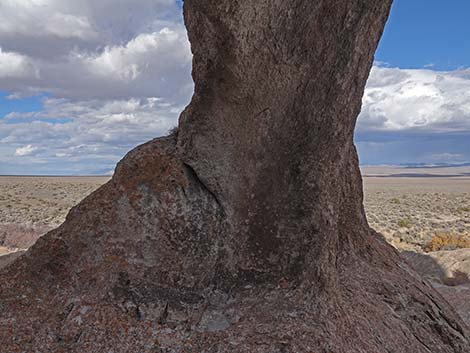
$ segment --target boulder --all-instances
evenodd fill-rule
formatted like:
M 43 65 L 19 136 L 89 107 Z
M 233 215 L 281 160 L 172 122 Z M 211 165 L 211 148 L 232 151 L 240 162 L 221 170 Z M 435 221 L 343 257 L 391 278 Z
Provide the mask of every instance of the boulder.
M 373 56 L 389 12 L 391 1 L 359 0 L 185 0 L 184 13 L 194 56 L 193 73 L 196 93 L 181 117 L 178 131 L 168 137 L 156 139 L 130 152 L 119 164 L 112 179 L 71 211 L 63 225 L 40 239 L 28 252 L 0 273 L 0 341 L 5 352 L 284 352 L 445 353 L 470 351 L 468 328 L 454 311 L 428 283 L 422 280 L 382 238 L 368 227 L 362 204 L 362 186 L 353 134 Z

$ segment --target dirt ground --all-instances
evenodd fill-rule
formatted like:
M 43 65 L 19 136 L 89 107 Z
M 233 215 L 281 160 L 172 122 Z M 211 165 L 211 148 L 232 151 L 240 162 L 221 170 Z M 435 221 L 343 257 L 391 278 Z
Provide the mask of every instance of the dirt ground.
M 364 189 L 364 203 L 370 225 L 385 236 L 388 241 L 397 248 L 407 250 L 422 251 L 426 244 L 437 234 L 448 234 L 452 236 L 470 236 L 470 167 L 454 168 L 431 168 L 421 169 L 365 167 L 363 171 Z
M 0 247 L 12 249 L 25 249 L 32 245 L 40 235 L 45 233 L 61 224 L 70 209 L 98 187 L 108 181 L 110 177 L 30 177 L 0 176 Z

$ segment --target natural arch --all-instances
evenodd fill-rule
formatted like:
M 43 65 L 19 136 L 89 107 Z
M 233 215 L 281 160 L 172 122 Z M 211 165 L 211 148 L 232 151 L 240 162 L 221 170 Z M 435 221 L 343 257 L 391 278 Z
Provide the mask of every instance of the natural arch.
M 392 1 L 353 0 L 349 1 L 274 0 L 252 1 L 214 0 L 185 0 L 185 18 L 194 55 L 195 95 L 181 118 L 178 134 L 149 142 L 129 153 L 118 165 L 114 179 L 72 210 L 63 226 L 43 237 L 27 254 L 1 274 L 0 289 L 2 312 L 0 339 L 6 350 L 90 352 L 166 351 L 179 352 L 468 352 L 469 346 L 467 328 L 440 296 L 414 273 L 368 226 L 363 212 L 361 180 L 352 136 L 372 58 Z

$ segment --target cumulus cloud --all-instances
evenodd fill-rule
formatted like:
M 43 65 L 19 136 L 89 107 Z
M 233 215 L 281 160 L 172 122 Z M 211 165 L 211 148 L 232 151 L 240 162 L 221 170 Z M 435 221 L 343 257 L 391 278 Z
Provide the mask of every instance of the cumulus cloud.
M 364 94 L 362 111 L 359 117 L 356 141 L 362 163 L 408 163 L 412 162 L 435 163 L 461 163 L 470 161 L 470 80 L 470 69 L 464 69 L 444 72 L 427 69 L 418 69 L 410 70 L 376 65 L 372 71 Z
M 7 98 L 20 100 L 34 94 L 41 98 L 42 109 L 7 111 L 0 121 L 0 173 L 36 173 L 71 174 L 106 173 L 113 169 L 115 163 L 132 147 L 154 137 L 167 133 L 176 123 L 179 114 L 190 99 L 193 89 L 191 77 L 191 53 L 178 2 L 173 0 L 0 0 L 0 91 L 6 92 Z M 470 133 L 470 70 L 443 72 L 434 71 L 431 66 L 421 70 L 409 70 L 387 67 L 379 63 L 373 68 L 366 90 L 356 138 L 364 162 L 405 161 L 409 158 L 429 162 L 470 160 L 468 141 Z
M 0 124 L 0 142 L 4 143 L 21 145 L 28 144 L 44 147 L 44 152 L 49 147 L 48 153 L 56 153 L 57 148 L 61 149 L 60 153 L 64 152 L 62 148 L 73 150 L 77 145 L 102 146 L 112 143 L 112 147 L 128 148 L 153 137 L 167 133 L 176 123 L 177 117 L 182 108 L 166 102 L 159 98 L 152 98 L 106 101 L 96 100 L 73 102 L 61 99 L 44 98 L 44 111 L 29 113 L 16 113 L 12 115 L 7 115 Z
M 75 97 L 84 98 L 96 97 L 111 98 L 138 96 L 152 97 L 156 95 L 163 98 L 178 100 L 187 100 L 192 91 L 192 82 L 190 78 L 191 62 L 191 54 L 186 34 L 184 27 L 172 28 L 165 27 L 157 32 L 139 34 L 139 35 L 123 45 L 107 46 L 99 53 L 90 53 L 72 52 L 62 68 L 58 67 L 50 68 L 50 77 L 57 77 L 59 73 L 61 78 L 71 76 L 68 80 L 69 84 L 61 84 L 59 95 L 71 98 Z M 50 91 L 59 86 L 54 84 Z
M 37 78 L 38 73 L 33 64 L 29 58 L 23 55 L 17 53 L 11 52 L 4 52 L 0 46 L 0 79 L 22 79 L 30 77 L 31 78 Z
M 152 33 L 142 33 L 124 44 L 108 45 L 97 51 L 82 51 L 76 48 L 71 49 L 67 55 L 49 60 L 33 58 L 17 53 L 0 52 L 0 90 L 10 91 L 19 96 L 43 92 L 51 93 L 57 97 L 81 100 L 95 98 L 109 99 L 137 97 L 151 97 L 156 96 L 181 102 L 187 101 L 192 92 L 191 69 L 191 53 L 185 29 L 182 25 L 176 25 L 172 28 L 166 27 Z
M 114 163 L 134 146 L 154 137 L 167 133 L 176 123 L 178 115 L 190 99 L 193 88 L 191 77 L 191 53 L 179 3 L 173 0 L 82 0 L 1 0 L 0 8 L 0 92 L 4 92 L 4 99 L 23 101 L 26 97 L 44 97 L 30 112 L 25 106 L 19 111 L 3 111 L 0 121 L 0 173 L 41 171 L 49 173 L 72 173 L 107 172 L 113 169 Z
M 39 37 L 55 36 L 63 38 L 71 38 L 90 39 L 98 36 L 86 15 L 68 13 L 67 1 L 63 2 L 47 0 L 3 0 L 0 4 L 0 37 L 22 36 Z
M 77 55 L 90 70 L 94 74 L 99 75 L 105 78 L 109 76 L 125 81 L 135 80 L 141 75 L 145 73 L 144 71 L 151 68 L 152 59 L 155 58 L 159 63 L 158 69 L 163 76 L 167 75 L 167 70 L 172 70 L 178 63 L 183 69 L 190 59 L 186 37 L 179 32 L 166 27 L 158 32 L 141 34 L 136 37 L 123 46 L 116 46 L 106 47 L 104 51 L 96 56 L 88 56 Z
M 122 100 L 104 100 L 72 101 L 63 99 L 51 98 L 43 98 L 44 110 L 37 112 L 10 114 L 0 121 L 0 165 L 7 166 L 15 163 L 29 161 L 31 165 L 48 163 L 52 174 L 59 174 L 64 171 L 71 173 L 103 173 L 113 169 L 114 165 L 128 151 L 135 146 L 155 137 L 167 134 L 170 129 L 175 126 L 178 115 L 183 108 L 156 97 Z M 22 157 L 20 162 L 15 157 Z M 72 163 L 74 169 L 70 169 Z
M 416 133 L 434 132 L 438 133 L 470 131 L 470 69 L 447 72 L 434 71 L 426 69 L 418 70 L 407 70 L 396 68 L 388 68 L 375 66 L 372 71 L 363 100 L 363 106 L 358 125 L 360 131 L 412 131 Z
M 164 27 L 181 23 L 180 9 L 174 0 L 79 0 L 1 0 L 0 5 L 0 42 L 5 49 L 16 51 L 37 58 L 60 61 L 60 56 L 67 56 L 72 49 L 76 49 L 93 52 L 109 45 L 119 45 L 127 42 L 142 33 L 152 33 Z
M 123 99 L 133 97 L 150 97 L 157 96 L 181 101 L 187 100 L 192 90 L 190 75 L 191 65 L 191 54 L 179 6 L 175 0 L 82 0 L 1 0 L 0 5 L 0 42 L 3 48 L 0 52 L 0 89 L 18 97 L 45 92 L 51 93 L 57 97 L 81 100 L 94 98 L 109 99 Z

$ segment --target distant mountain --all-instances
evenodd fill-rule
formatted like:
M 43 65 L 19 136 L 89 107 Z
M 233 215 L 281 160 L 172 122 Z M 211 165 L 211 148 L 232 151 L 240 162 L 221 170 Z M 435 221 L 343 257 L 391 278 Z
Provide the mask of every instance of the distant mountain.
M 401 166 L 405 168 L 423 168 L 430 169 L 434 168 L 453 167 L 468 167 L 470 166 L 470 162 L 465 162 L 467 163 L 431 163 L 433 164 L 427 163 L 411 163 L 399 164 L 399 166 Z

